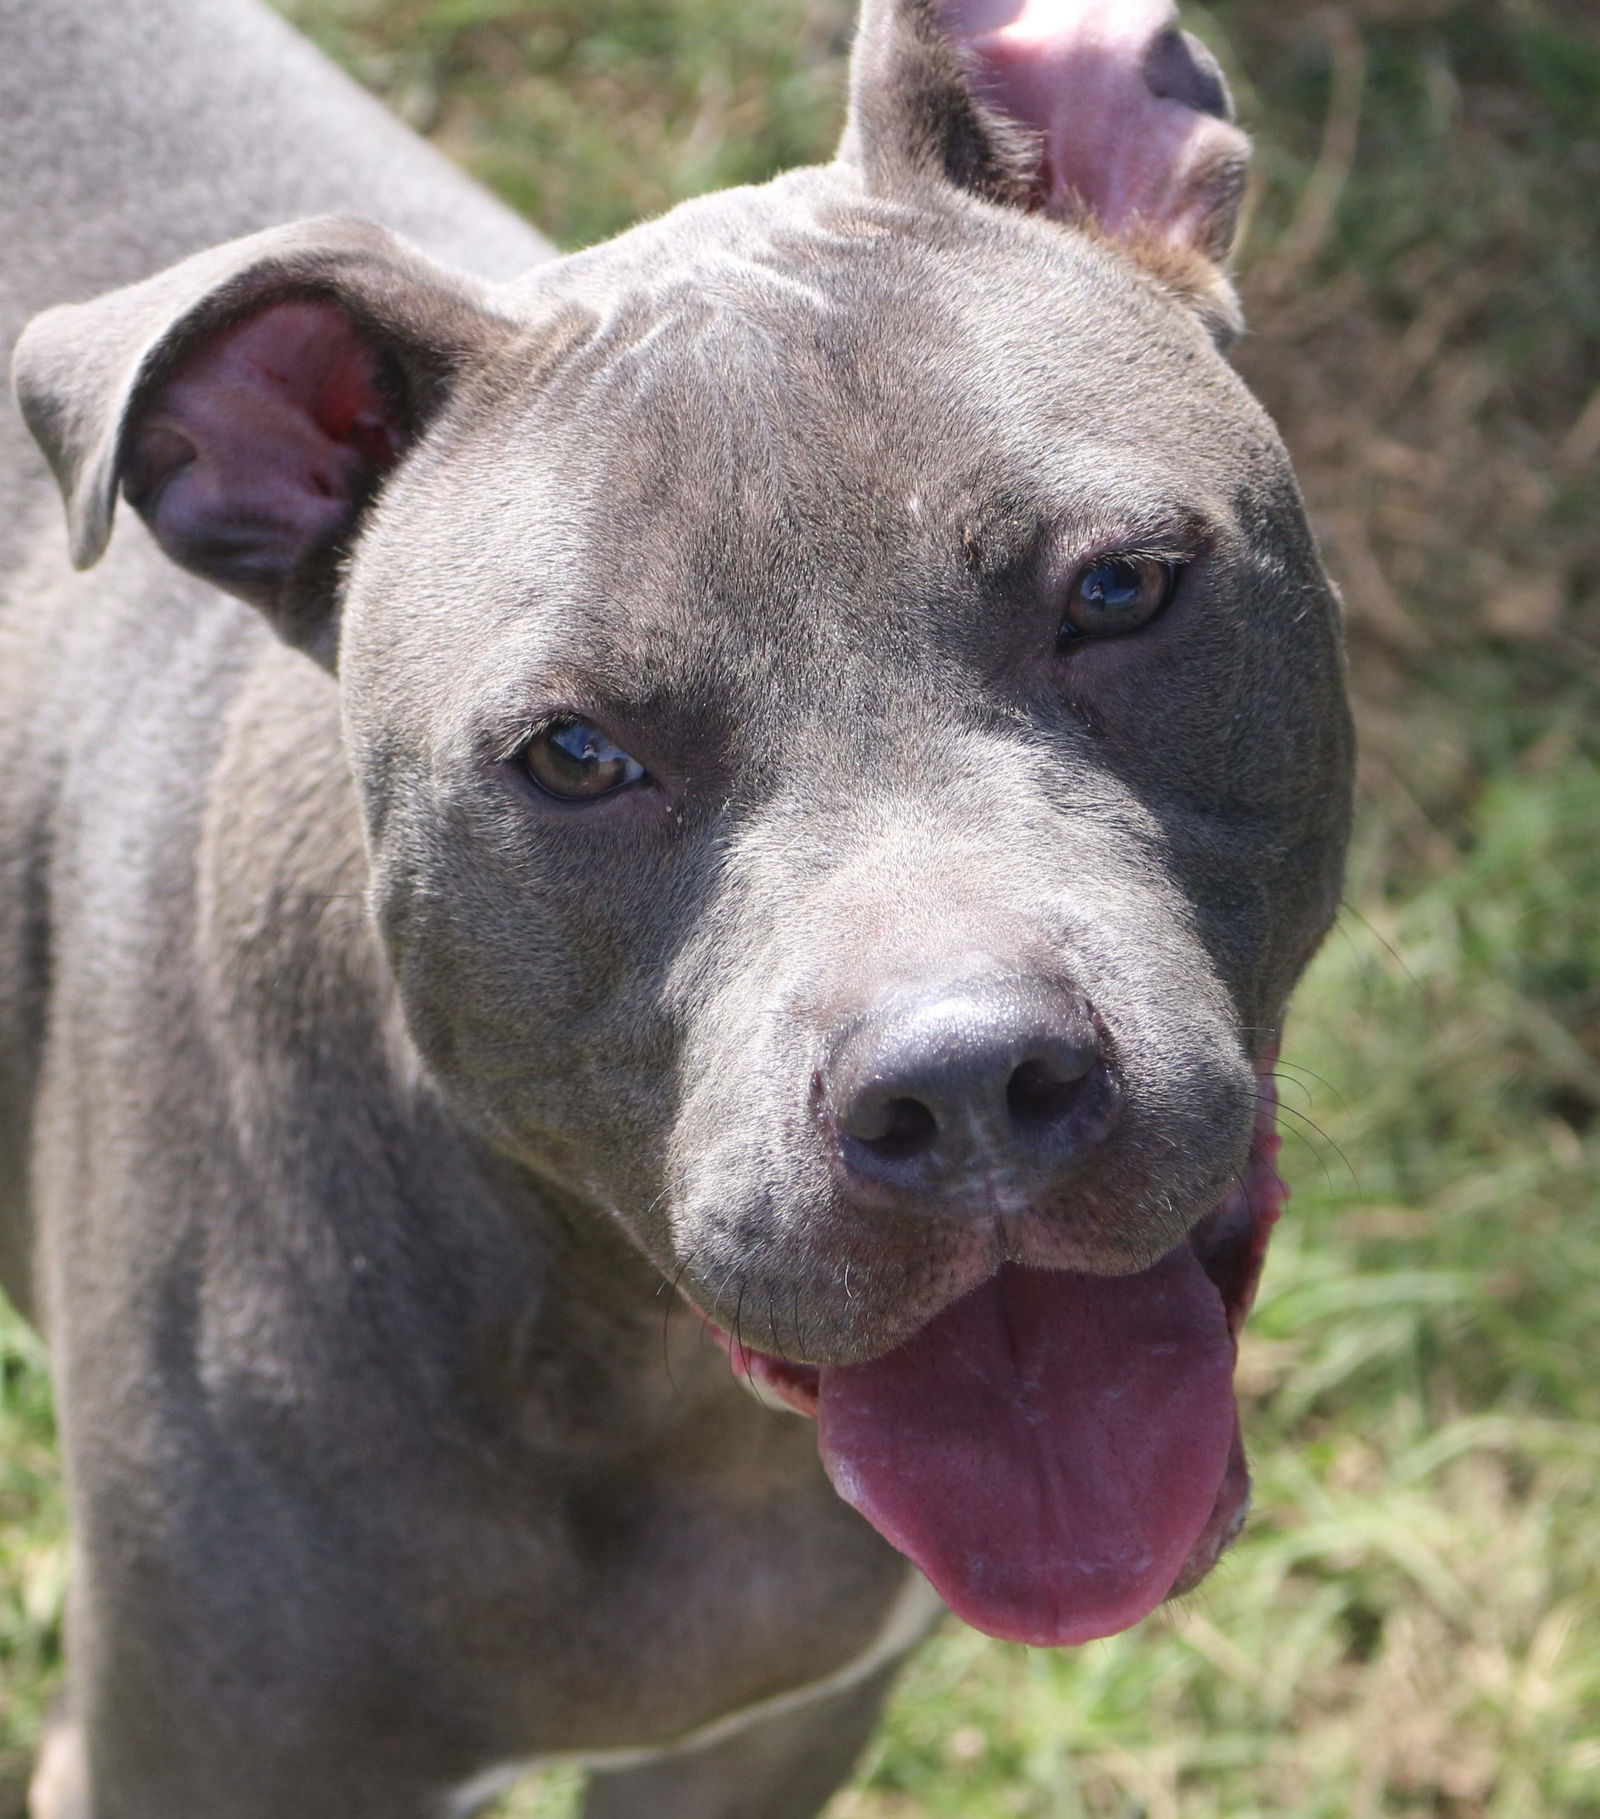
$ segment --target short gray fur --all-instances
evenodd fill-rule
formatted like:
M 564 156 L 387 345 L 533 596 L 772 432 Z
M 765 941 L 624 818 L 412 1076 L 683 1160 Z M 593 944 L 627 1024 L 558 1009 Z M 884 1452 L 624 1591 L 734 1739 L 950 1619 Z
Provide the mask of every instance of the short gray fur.
M 950 88 L 921 0 L 872 6 L 851 148 L 865 158 L 697 202 L 598 249 L 562 260 L 248 0 L 0 0 L 0 333 L 239 235 L 326 214 L 376 219 L 466 278 L 351 223 L 296 230 L 39 327 L 18 367 L 25 400 L 70 495 L 143 395 L 153 298 L 174 322 L 256 258 L 340 291 L 422 387 L 414 443 L 354 528 L 348 557 L 271 618 L 173 566 L 125 507 L 99 565 L 74 573 L 51 473 L 16 416 L 0 430 L 0 1278 L 51 1343 L 75 1535 L 70 1698 L 39 1773 L 37 1819 L 422 1819 L 518 1761 L 670 1748 L 727 1715 L 840 1675 L 869 1654 L 906 1588 L 906 1566 L 827 1486 L 810 1426 L 747 1398 L 669 1284 L 763 1347 L 822 1363 L 872 1356 L 912 1332 L 970 1278 L 975 1254 L 1122 1270 L 1155 1258 L 1217 1199 L 1246 1152 L 1257 1067 L 1338 900 L 1351 771 L 1336 616 L 1282 448 L 1181 285 L 1083 231 L 1026 213 L 928 147 L 884 146 Z M 971 1220 L 863 1221 L 836 1191 L 808 1095 L 834 1031 L 908 976 L 977 965 L 1074 981 L 1113 1032 L 1129 1104 L 1065 1218 L 975 1236 Z M 593 1819 L 808 1819 L 850 1768 L 884 1674 L 702 1752 L 596 1778 Z M 1178 534 L 1204 544 L 1181 601 L 1155 629 L 1060 668 L 1031 552 Z M 494 755 L 547 704 L 623 722 L 663 782 L 652 803 L 553 812 L 507 785 Z

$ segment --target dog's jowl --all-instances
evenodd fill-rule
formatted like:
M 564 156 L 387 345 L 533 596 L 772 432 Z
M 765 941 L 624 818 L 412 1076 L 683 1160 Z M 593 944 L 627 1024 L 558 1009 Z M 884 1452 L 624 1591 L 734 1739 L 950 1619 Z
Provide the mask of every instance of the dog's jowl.
M 22 411 L 0 428 L 0 1270 L 54 1358 L 76 1548 L 66 1697 L 39 1759 L 34 1819 L 410 1819 L 471 1811 L 525 1764 L 589 1762 L 588 1819 L 809 1819 L 847 1775 L 896 1666 L 943 1604 L 994 1636 L 1063 1645 L 1120 1631 L 1205 1574 L 1243 1520 L 1248 1484 L 1232 1391 L 1233 1352 L 1279 1203 L 1263 1079 L 1290 991 L 1337 903 L 1351 764 L 1335 610 L 1280 442 L 1225 360 L 1238 318 L 1225 270 L 1248 154 L 1217 68 L 1158 0 L 868 0 L 837 161 L 693 203 L 593 250 L 561 258 L 349 86 L 253 0 L 0 0 L 0 310 Z

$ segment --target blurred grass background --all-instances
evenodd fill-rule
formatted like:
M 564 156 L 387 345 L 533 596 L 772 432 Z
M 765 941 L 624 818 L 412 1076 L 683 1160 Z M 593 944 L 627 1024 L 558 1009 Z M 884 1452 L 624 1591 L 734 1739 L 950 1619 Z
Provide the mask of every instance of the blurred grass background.
M 1240 1367 L 1258 1489 L 1249 1533 L 1203 1590 L 1129 1635 L 1066 1654 L 1009 1649 L 950 1626 L 910 1671 L 880 1740 L 830 1819 L 1577 1819 L 1600 1814 L 1600 750 L 1600 17 L 1592 0 L 1355 0 L 1313 9 L 1278 0 L 1221 0 L 1185 14 L 1224 58 L 1258 147 L 1259 184 L 1240 267 L 1253 327 L 1239 362 L 1282 423 L 1349 612 L 1353 679 L 1363 738 L 1362 809 L 1347 910 L 1299 999 L 1284 1065 L 1286 1155 L 1295 1190 Z M 838 128 L 847 0 L 285 0 L 290 15 L 404 115 L 568 246 L 597 238 L 698 191 L 825 155 Z M 16 1808 L 27 1750 L 56 1675 L 65 1558 L 45 1380 L 32 1338 L 0 1313 L 0 1814 Z M 504 1819 L 553 1819 L 573 1812 L 574 1784 L 554 1781 L 515 1796 Z

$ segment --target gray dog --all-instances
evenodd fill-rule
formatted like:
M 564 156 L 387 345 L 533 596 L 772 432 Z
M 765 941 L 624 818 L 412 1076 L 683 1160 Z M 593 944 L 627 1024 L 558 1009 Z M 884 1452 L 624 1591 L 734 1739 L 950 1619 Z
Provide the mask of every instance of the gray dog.
M 22 411 L 0 441 L 0 1261 L 7 1290 L 49 1336 L 76 1537 L 68 1693 L 36 1772 L 35 1819 L 414 1819 L 472 1812 L 530 1763 L 587 1762 L 589 1819 L 806 1819 L 848 1774 L 898 1662 L 944 1604 L 994 1635 L 1051 1645 L 1112 1633 L 1199 1580 L 1239 1526 L 1248 1490 L 1232 1395 L 1233 1350 L 1278 1202 L 1264 1080 L 1288 993 L 1336 908 L 1351 774 L 1336 613 L 1280 442 L 1219 352 L 1238 327 L 1224 268 L 1248 152 L 1215 66 L 1157 0 L 867 0 L 838 160 L 687 206 L 591 251 L 559 259 L 248 0 L 0 0 L 0 303 Z

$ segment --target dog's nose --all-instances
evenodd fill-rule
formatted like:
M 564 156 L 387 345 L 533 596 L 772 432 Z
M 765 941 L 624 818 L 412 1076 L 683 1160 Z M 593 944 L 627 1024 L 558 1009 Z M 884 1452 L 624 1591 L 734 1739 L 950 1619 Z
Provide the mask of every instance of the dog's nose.
M 1080 994 L 1053 982 L 1001 978 L 901 993 L 879 1004 L 846 1032 L 823 1075 L 824 1097 L 851 1197 L 871 1201 L 929 1199 L 929 1211 L 959 1211 L 956 1200 L 990 1206 L 1048 1190 L 1103 1138 L 1115 1117 L 1118 1095 L 1089 1004 Z

